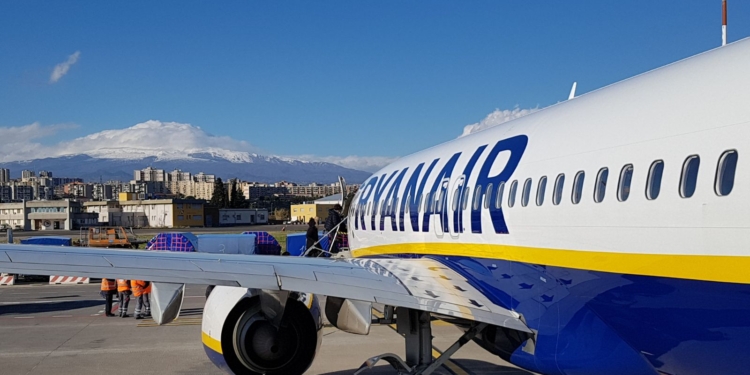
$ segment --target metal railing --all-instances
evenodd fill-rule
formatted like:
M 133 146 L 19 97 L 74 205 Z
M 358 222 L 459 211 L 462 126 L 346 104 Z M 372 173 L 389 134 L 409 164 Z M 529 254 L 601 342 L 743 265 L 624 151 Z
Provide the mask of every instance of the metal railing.
M 340 226 L 346 222 L 348 218 L 348 216 L 342 219 L 336 226 L 329 231 L 325 233 L 322 237 L 311 246 L 304 251 L 300 256 L 304 257 L 309 256 L 310 252 L 314 251 L 318 251 L 317 258 L 324 254 L 328 254 L 328 256 L 333 255 L 329 250 L 332 249 L 338 237 Z M 334 234 L 333 239 L 329 245 L 328 250 L 322 249 L 322 248 L 318 246 L 323 239 L 330 237 L 329 235 L 335 231 L 335 236 Z

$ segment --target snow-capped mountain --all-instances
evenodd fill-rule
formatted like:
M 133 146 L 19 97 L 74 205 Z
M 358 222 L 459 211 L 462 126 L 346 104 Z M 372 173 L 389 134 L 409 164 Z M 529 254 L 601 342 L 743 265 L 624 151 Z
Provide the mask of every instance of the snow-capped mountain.
M 149 167 L 170 171 L 180 169 L 187 172 L 213 174 L 223 179 L 236 178 L 249 181 L 268 182 L 277 182 L 283 180 L 301 183 L 317 182 L 322 183 L 331 183 L 337 181 L 338 176 L 342 176 L 352 183 L 360 183 L 369 176 L 368 172 L 351 169 L 330 163 L 305 161 L 216 148 L 177 150 L 164 150 L 129 148 L 102 148 L 83 154 L 69 155 L 31 160 L 0 163 L 0 168 L 9 168 L 13 176 L 20 176 L 20 170 L 51 171 L 55 177 L 80 177 L 86 181 L 113 180 L 130 181 L 133 177 L 133 171 Z
M 343 176 L 352 183 L 359 183 L 368 177 L 369 173 L 326 162 L 316 162 L 273 156 L 264 156 L 251 151 L 257 149 L 247 142 L 230 137 L 209 134 L 199 127 L 183 123 L 149 120 L 127 128 L 105 130 L 52 145 L 44 146 L 33 141 L 41 135 L 53 133 L 60 130 L 55 126 L 43 126 L 37 123 L 17 128 L 4 128 L 4 138 L 0 140 L 0 147 L 6 142 L 0 153 L 0 168 L 9 168 L 13 177 L 20 176 L 20 170 L 47 170 L 60 177 L 79 177 L 88 181 L 111 180 L 130 181 L 133 177 L 133 171 L 149 167 L 171 171 L 177 168 L 187 172 L 213 174 L 223 179 L 232 178 L 262 182 L 275 182 L 284 180 L 301 183 L 317 182 L 328 183 L 337 181 L 337 176 Z

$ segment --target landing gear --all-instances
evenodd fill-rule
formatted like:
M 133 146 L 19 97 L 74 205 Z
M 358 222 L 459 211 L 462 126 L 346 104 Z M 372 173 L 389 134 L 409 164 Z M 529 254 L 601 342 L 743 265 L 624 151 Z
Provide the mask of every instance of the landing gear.
M 430 375 L 441 366 L 459 349 L 487 327 L 487 323 L 477 323 L 468 330 L 452 345 L 437 358 L 433 359 L 433 351 L 430 313 L 423 311 L 399 307 L 395 309 L 397 332 L 405 337 L 406 361 L 391 352 L 370 358 L 354 374 L 358 375 L 371 368 L 380 360 L 384 360 L 397 370 L 399 375 Z M 386 307 L 385 318 L 377 322 L 387 324 L 392 323 L 393 307 Z

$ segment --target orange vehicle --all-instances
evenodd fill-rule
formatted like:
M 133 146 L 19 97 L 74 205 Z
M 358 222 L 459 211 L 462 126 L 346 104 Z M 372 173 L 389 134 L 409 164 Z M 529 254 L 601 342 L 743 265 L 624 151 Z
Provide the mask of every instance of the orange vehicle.
M 79 242 L 81 246 L 94 247 L 117 248 L 137 248 L 141 243 L 145 243 L 145 241 L 138 241 L 135 235 L 128 235 L 128 234 L 123 227 L 92 227 L 88 228 L 83 228 L 81 231 Z

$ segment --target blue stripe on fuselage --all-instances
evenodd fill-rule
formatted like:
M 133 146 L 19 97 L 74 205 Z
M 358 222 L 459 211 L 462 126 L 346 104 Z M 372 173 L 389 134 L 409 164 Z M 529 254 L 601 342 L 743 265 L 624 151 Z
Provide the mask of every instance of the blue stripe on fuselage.
M 511 357 L 512 363 L 545 374 L 572 374 L 581 375 L 618 374 L 622 375 L 643 374 L 654 375 L 656 370 L 669 374 L 693 375 L 706 374 L 746 374 L 750 366 L 750 330 L 750 285 L 646 276 L 628 275 L 535 265 L 501 260 L 429 256 L 458 272 L 493 302 L 522 314 L 529 327 L 538 332 L 535 353 L 531 354 L 519 349 Z
M 230 374 L 233 374 L 226 361 L 223 355 L 213 350 L 204 344 L 204 349 L 208 358 L 219 368 L 224 371 Z

